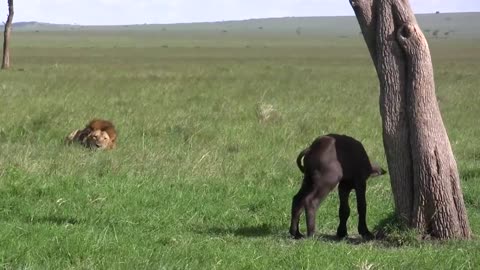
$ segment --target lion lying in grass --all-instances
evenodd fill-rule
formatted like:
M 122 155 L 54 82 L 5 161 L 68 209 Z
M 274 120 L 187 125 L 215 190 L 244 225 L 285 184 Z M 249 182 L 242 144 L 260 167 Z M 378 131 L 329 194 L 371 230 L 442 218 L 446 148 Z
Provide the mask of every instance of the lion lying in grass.
M 88 148 L 93 149 L 98 149 L 102 150 L 115 148 L 116 146 L 117 133 L 114 126 L 110 121 L 99 119 L 94 119 L 88 123 L 84 129 L 80 130 L 76 130 L 71 133 L 66 137 L 65 141 L 67 144 L 78 143 Z

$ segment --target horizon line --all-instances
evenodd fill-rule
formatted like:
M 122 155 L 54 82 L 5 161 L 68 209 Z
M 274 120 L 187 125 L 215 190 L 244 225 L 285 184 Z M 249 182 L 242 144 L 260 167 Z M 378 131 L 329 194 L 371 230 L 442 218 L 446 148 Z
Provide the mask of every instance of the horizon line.
M 198 24 L 217 23 L 238 22 L 254 20 L 280 19 L 293 18 L 324 18 L 347 17 L 355 17 L 355 15 L 324 15 L 320 16 L 292 16 L 270 17 L 258 17 L 242 19 L 221 20 L 207 21 L 194 21 L 186 22 L 164 23 L 144 23 L 122 24 L 88 24 L 66 23 L 54 23 L 38 21 L 23 21 L 13 22 L 13 24 L 18 23 L 34 23 L 56 25 L 60 25 L 83 26 L 126 26 L 149 25 L 167 25 L 190 24 Z M 461 11 L 459 12 L 441 12 L 419 13 L 415 13 L 415 15 L 425 15 L 448 14 L 453 14 L 476 13 L 480 13 L 480 11 Z

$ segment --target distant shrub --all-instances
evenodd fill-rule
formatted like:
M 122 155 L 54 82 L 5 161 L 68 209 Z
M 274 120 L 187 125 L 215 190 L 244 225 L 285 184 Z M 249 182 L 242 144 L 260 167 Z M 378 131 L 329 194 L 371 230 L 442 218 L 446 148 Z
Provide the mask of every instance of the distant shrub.
M 297 27 L 296 29 L 296 33 L 297 35 L 301 35 L 302 33 L 302 28 L 301 27 Z

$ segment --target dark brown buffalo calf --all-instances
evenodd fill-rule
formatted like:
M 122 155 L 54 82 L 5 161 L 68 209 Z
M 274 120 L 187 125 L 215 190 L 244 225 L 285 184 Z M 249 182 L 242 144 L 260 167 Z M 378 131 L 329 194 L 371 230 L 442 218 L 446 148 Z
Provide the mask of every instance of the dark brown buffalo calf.
M 302 210 L 305 209 L 307 226 L 307 236 L 312 236 L 315 232 L 315 217 L 319 204 L 328 194 L 332 190 L 338 185 L 339 196 L 340 200 L 339 213 L 340 222 L 337 231 L 337 236 L 343 239 L 347 234 L 347 229 L 346 225 L 350 212 L 348 200 L 349 195 L 352 189 L 356 191 L 357 204 L 359 219 L 358 230 L 364 239 L 371 239 L 373 236 L 367 228 L 366 219 L 366 200 L 365 196 L 366 188 L 366 180 L 371 176 L 378 176 L 386 173 L 383 169 L 370 163 L 368 156 L 362 144 L 353 138 L 345 135 L 330 134 L 316 138 L 311 145 L 300 153 L 297 159 L 297 164 L 300 170 L 304 173 L 304 177 L 302 185 L 298 193 L 293 197 L 291 215 L 290 234 L 297 239 L 303 237 L 299 230 L 299 220 Z

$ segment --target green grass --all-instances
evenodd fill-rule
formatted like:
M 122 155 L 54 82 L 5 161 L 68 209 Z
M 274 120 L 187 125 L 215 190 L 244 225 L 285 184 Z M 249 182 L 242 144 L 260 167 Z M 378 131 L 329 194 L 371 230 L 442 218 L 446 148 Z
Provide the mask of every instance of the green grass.
M 389 241 L 362 242 L 357 240 L 355 200 L 351 197 L 352 215 L 349 221 L 350 241 L 329 241 L 336 231 L 338 201 L 335 192 L 322 204 L 317 214 L 319 239 L 292 241 L 288 235 L 290 201 L 300 186 L 301 176 L 294 161 L 298 152 L 317 136 L 328 132 L 345 133 L 362 140 L 372 158 L 385 166 L 378 103 L 378 81 L 361 37 L 322 37 L 275 34 L 265 36 L 241 34 L 194 39 L 174 34 L 161 38 L 146 32 L 101 32 L 81 31 L 76 35 L 64 32 L 34 32 L 14 33 L 13 69 L 0 74 L 0 266 L 7 269 L 296 269 L 473 269 L 480 264 L 480 241 L 424 242 L 415 240 L 409 232 L 395 231 Z M 473 39 L 439 39 L 430 41 L 435 70 L 438 99 L 460 170 L 465 200 L 473 233 L 480 233 L 480 133 L 479 126 L 480 44 Z M 63 145 L 62 140 L 71 130 L 82 127 L 92 117 L 101 117 L 113 120 L 119 131 L 118 149 L 108 152 L 95 152 Z M 369 227 L 373 229 L 392 220 L 393 203 L 388 176 L 370 180 L 367 194 Z M 279 114 L 273 121 L 260 122 L 257 113 L 261 104 L 272 104 Z

